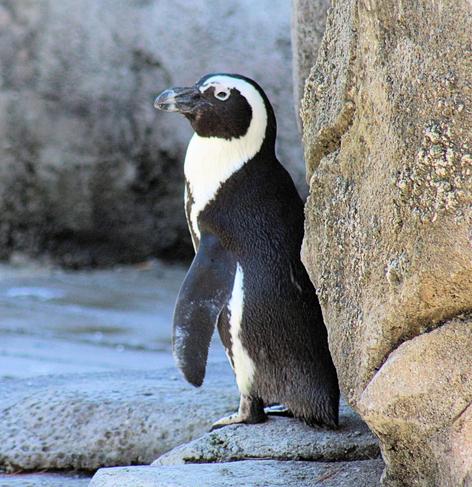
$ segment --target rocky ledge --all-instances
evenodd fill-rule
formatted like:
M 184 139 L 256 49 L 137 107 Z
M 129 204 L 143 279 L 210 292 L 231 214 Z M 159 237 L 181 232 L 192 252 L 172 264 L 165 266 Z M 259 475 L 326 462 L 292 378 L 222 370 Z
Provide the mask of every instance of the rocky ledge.
M 358 416 L 346 403 L 341 403 L 340 426 L 338 430 L 330 430 L 312 428 L 295 419 L 279 417 L 270 417 L 266 423 L 255 425 L 233 425 L 205 434 L 199 438 L 176 448 L 158 458 L 152 465 L 171 465 L 191 463 L 202 463 L 225 462 L 254 459 L 322 461 L 329 462 L 372 459 L 379 455 L 377 440 Z
M 379 460 L 328 463 L 322 462 L 297 462 L 291 461 L 283 462 L 271 460 L 252 461 L 211 464 L 193 464 L 176 466 L 144 467 L 128 467 L 105 469 L 100 470 L 92 480 L 90 487 L 121 487 L 125 486 L 144 487 L 230 487 L 238 486 L 251 487 L 306 487 L 311 484 L 321 487 L 351 487 L 355 485 L 366 487 L 377 487 L 384 464 Z
M 88 478 L 42 474 L 30 475 L 35 471 L 53 470 L 67 473 L 74 470 L 93 472 L 98 468 L 128 465 L 153 465 L 110 468 L 102 468 L 92 479 L 91 486 L 182 486 L 243 485 L 247 486 L 306 485 L 308 479 L 321 486 L 378 485 L 382 467 L 377 440 L 356 413 L 345 404 L 341 404 L 340 428 L 335 431 L 310 428 L 296 419 L 275 417 L 260 425 L 235 425 L 208 433 L 211 422 L 237 409 L 238 395 L 232 374 L 227 364 L 212 363 L 209 367 L 206 383 L 201 389 L 195 389 L 185 383 L 174 368 L 155 372 L 127 371 L 38 377 L 33 380 L 0 380 L 0 415 L 2 419 L 0 426 L 0 466 L 6 473 L 0 476 L 0 487 L 27 485 L 44 487 L 58 485 L 71 486 L 88 484 Z
M 136 464 L 149 464 L 158 456 L 178 445 L 196 438 L 208 430 L 213 421 L 237 409 L 238 395 L 228 367 L 220 364 L 209 371 L 206 385 L 198 390 L 185 383 L 174 368 L 156 372 L 126 371 L 48 376 L 16 381 L 0 381 L 0 439 L 0 467 L 9 472 L 40 470 L 78 470 L 93 471 L 100 467 Z

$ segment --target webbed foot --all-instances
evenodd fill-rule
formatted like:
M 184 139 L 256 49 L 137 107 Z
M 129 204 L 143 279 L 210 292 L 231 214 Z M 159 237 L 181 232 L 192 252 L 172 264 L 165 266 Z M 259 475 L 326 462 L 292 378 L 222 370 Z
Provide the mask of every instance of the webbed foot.
M 293 418 L 294 416 L 292 412 L 285 406 L 281 404 L 274 404 L 272 405 L 264 408 L 264 411 L 266 415 L 275 416 L 288 417 Z
M 246 421 L 237 413 L 232 415 L 224 417 L 213 423 L 210 429 L 210 431 L 214 431 L 214 430 L 222 428 L 229 425 L 245 423 Z
M 233 424 L 255 424 L 264 422 L 267 420 L 267 416 L 264 410 L 262 399 L 255 397 L 241 395 L 238 413 L 220 419 L 213 424 L 210 430 L 211 431 Z

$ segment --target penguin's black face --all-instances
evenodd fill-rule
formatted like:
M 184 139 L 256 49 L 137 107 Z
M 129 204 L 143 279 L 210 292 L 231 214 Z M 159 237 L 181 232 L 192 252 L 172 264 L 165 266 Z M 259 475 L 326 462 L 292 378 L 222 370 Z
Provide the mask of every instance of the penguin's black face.
M 267 98 L 260 87 L 253 80 L 237 75 L 217 74 L 203 76 L 193 87 L 173 88 L 164 91 L 156 99 L 154 104 L 155 108 L 165 111 L 182 113 L 190 122 L 196 133 L 201 137 L 213 137 L 227 140 L 238 139 L 246 135 L 252 123 L 267 125 L 268 109 L 273 117 L 273 113 Z
M 198 84 L 196 86 L 198 93 L 199 103 L 196 104 L 195 110 L 189 113 L 185 113 L 196 133 L 202 137 L 214 137 L 226 139 L 238 138 L 246 134 L 250 124 L 252 116 L 252 111 L 251 107 L 246 99 L 236 88 L 232 88 L 221 85 L 216 85 L 202 86 Z

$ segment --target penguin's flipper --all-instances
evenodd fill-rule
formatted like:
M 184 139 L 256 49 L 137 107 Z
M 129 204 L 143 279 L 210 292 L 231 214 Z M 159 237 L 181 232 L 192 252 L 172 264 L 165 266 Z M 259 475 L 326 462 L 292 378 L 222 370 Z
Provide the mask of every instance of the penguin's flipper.
M 203 384 L 210 341 L 219 315 L 230 296 L 233 286 L 235 263 L 231 254 L 223 248 L 218 238 L 210 234 L 202 234 L 197 253 L 181 287 L 175 307 L 173 325 L 173 352 L 177 365 L 188 382 L 197 387 Z

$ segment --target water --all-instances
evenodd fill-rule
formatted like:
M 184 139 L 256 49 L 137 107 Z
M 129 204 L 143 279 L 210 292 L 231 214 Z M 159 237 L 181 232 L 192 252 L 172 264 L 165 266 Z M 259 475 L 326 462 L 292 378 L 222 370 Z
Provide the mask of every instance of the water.
M 129 266 L 106 270 L 82 271 L 67 271 L 36 264 L 0 265 L 0 378 L 30 377 L 43 374 L 96 371 L 119 369 L 157 369 L 174 365 L 171 353 L 171 336 L 173 305 L 186 271 L 185 267 L 153 261 L 136 266 Z M 210 360 L 222 360 L 224 355 L 222 347 L 217 344 L 211 354 Z

